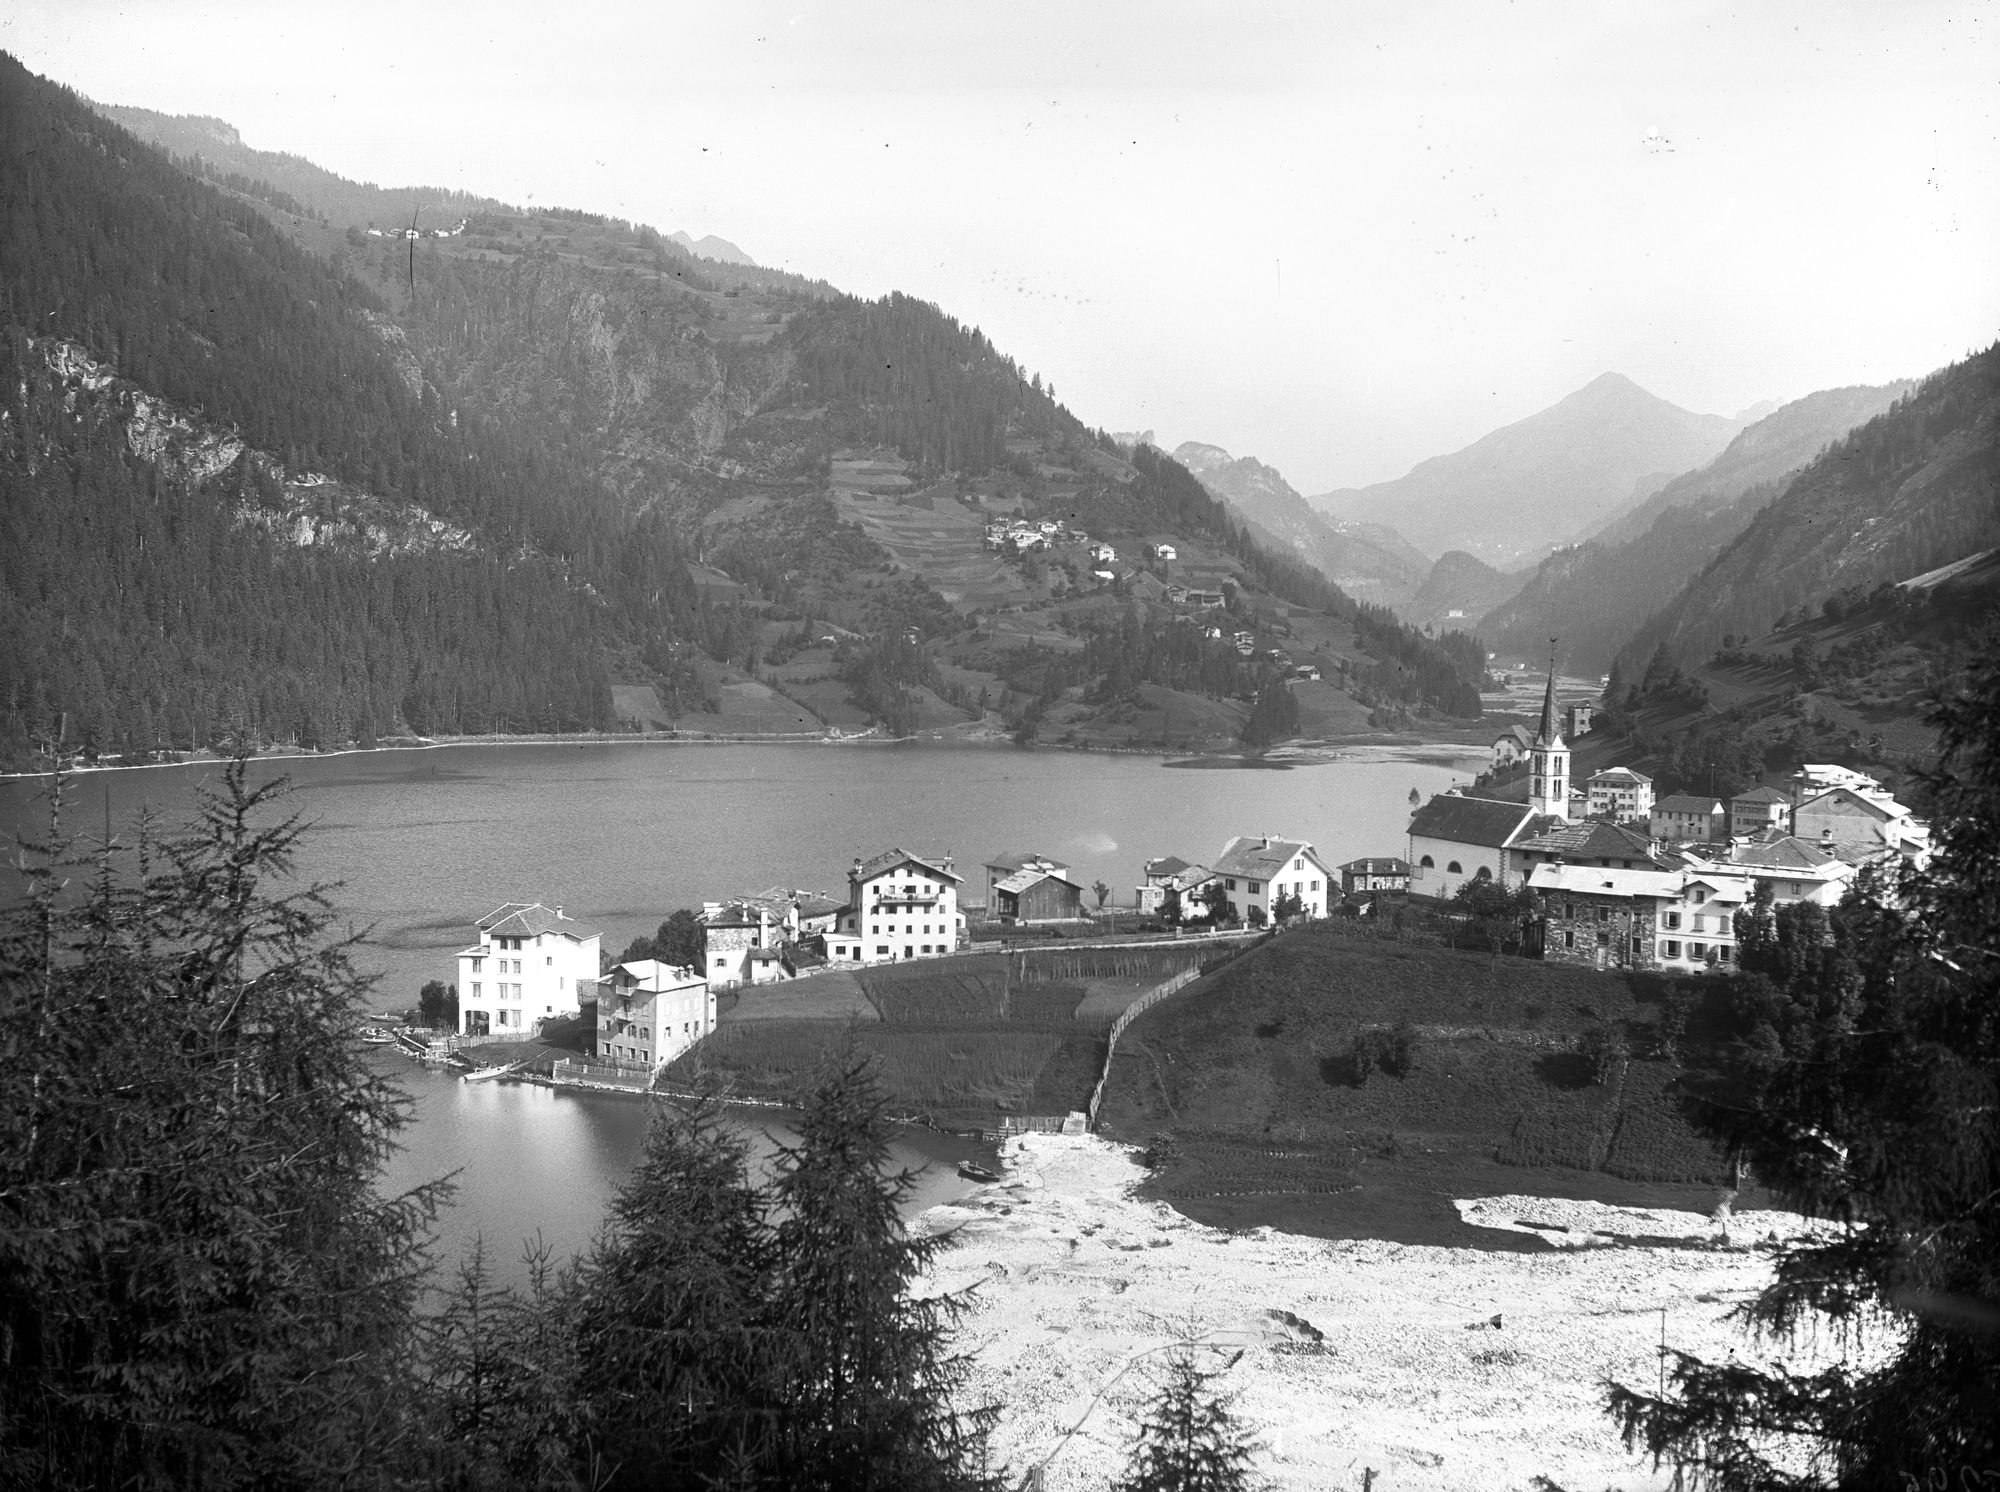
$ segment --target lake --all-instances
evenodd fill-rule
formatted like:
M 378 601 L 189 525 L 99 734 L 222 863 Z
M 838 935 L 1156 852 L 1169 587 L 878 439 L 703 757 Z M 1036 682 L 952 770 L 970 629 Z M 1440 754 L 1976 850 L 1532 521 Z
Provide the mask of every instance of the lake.
M 1427 796 L 1469 776 L 1480 764 L 1351 759 L 1283 770 L 1167 770 L 1151 756 L 924 746 L 618 744 L 440 748 L 262 760 L 255 778 L 290 777 L 289 805 L 310 827 L 296 858 L 301 879 L 339 884 L 331 895 L 346 924 L 368 933 L 356 962 L 379 979 L 373 1002 L 386 1012 L 411 1007 L 424 980 L 455 978 L 454 952 L 472 939 L 475 920 L 506 900 L 559 904 L 614 953 L 680 908 L 781 884 L 844 895 L 847 866 L 891 846 L 956 857 L 958 871 L 983 896 L 982 862 L 1001 851 L 1038 852 L 1068 863 L 1086 885 L 1101 878 L 1129 906 L 1146 860 L 1170 854 L 1205 862 L 1234 834 L 1269 834 L 1310 839 L 1329 861 L 1405 854 L 1410 791 Z M 403 1081 L 415 1099 L 415 1123 L 390 1180 L 404 1184 L 464 1167 L 459 1201 L 443 1232 L 449 1244 L 482 1232 L 508 1259 L 537 1228 L 564 1253 L 583 1244 L 638 1152 L 644 1102 L 499 1083 L 467 1085 L 411 1066 Z M 84 834 L 107 821 L 125 831 L 143 805 L 173 821 L 186 816 L 195 787 L 221 775 L 214 764 L 80 774 L 68 821 Z M 905 1164 L 938 1161 L 918 1206 L 946 1197 L 962 1143 L 916 1132 L 899 1155 Z M 12 833 L 39 826 L 38 780 L 0 782 L 0 824 Z

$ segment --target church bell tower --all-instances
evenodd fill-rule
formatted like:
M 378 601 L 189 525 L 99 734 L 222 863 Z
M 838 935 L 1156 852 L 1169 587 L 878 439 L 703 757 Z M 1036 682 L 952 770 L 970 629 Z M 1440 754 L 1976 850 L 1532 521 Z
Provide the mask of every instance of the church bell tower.
M 1550 662 L 1539 730 L 1530 746 L 1531 777 L 1530 806 L 1535 813 L 1567 819 L 1569 811 L 1570 753 L 1558 729 L 1554 685 L 1556 640 L 1552 638 Z

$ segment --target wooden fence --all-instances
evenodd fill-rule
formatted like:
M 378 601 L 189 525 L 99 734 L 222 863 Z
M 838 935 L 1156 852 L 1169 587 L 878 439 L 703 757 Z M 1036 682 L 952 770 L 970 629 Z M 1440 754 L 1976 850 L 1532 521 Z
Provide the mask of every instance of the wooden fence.
M 1146 1010 L 1201 977 L 1202 970 L 1198 967 L 1184 970 L 1165 981 L 1137 999 L 1122 1012 L 1109 1030 L 1103 1066 L 1090 1098 L 1087 1110 L 1087 1122 L 1092 1132 L 1097 1129 L 1101 1104 L 1119 1038 L 1130 1023 Z

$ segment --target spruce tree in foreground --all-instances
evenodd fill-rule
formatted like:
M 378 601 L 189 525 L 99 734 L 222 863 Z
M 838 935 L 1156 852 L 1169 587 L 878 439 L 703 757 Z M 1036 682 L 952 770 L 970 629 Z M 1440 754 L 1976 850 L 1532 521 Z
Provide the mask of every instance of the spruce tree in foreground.
M 1251 1468 L 1256 1444 L 1230 1412 L 1228 1400 L 1210 1392 L 1210 1385 L 1222 1375 L 1197 1368 L 1192 1348 L 1182 1346 L 1171 1355 L 1159 1392 L 1146 1408 L 1127 1468 L 1116 1486 L 1118 1492 L 1247 1492 L 1264 1484 Z
M 383 1484 L 418 1432 L 406 1365 L 412 1357 L 411 1310 L 435 1188 L 384 1203 L 371 1187 L 402 1120 L 399 1096 L 368 1066 L 357 1032 L 366 984 L 354 971 L 318 888 L 273 896 L 265 882 L 289 868 L 297 821 L 262 829 L 253 822 L 279 789 L 249 787 L 240 760 L 201 796 L 192 829 L 162 840 L 142 826 L 132 866 L 106 844 L 81 895 L 64 885 L 75 860 L 56 812 L 48 838 L 22 848 L 20 901 L 0 923 L 0 1486 L 364 1487 Z
M 1802 1374 L 1671 1353 L 1666 1395 L 1612 1384 L 1608 1401 L 1628 1440 L 1674 1466 L 1689 1485 L 1731 1491 L 2000 1484 L 2000 982 L 2000 636 L 1988 631 L 1959 687 L 1933 711 L 1940 732 L 1931 867 L 1903 875 L 1892 896 L 1880 885 L 1860 887 L 1831 916 L 1830 942 L 1787 948 L 1745 920 L 1746 960 L 1763 962 L 1776 996 L 1765 1001 L 1756 1037 L 1735 1054 L 1709 1095 L 1705 1126 L 1792 1206 L 1849 1224 L 1824 1241 L 1790 1245 L 1776 1256 L 1774 1282 L 1738 1313 L 1746 1324 L 1779 1340 L 1844 1340 L 1883 1348 L 1875 1365 Z
M 783 1341 L 783 1405 L 774 1485 L 799 1492 L 942 1492 L 995 1488 L 999 1482 L 984 1472 L 985 1433 L 995 1411 L 954 1409 L 953 1396 L 966 1382 L 968 1362 L 950 1351 L 949 1327 L 966 1306 L 960 1297 L 913 1295 L 913 1288 L 943 1241 L 906 1233 L 898 1204 L 916 1182 L 913 1173 L 892 1171 L 890 1145 L 894 1126 L 868 1060 L 849 1038 L 828 1057 L 797 1115 L 798 1143 L 782 1149 L 774 1191 L 778 1269 L 770 1322 Z

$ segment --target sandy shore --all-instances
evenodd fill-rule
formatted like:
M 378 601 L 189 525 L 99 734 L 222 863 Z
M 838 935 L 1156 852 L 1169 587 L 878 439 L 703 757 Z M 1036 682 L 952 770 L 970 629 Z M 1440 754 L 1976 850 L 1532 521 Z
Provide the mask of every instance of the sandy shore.
M 1007 1143 L 1005 1179 L 923 1216 L 931 1231 L 957 1230 L 932 1272 L 934 1289 L 977 1287 L 959 1341 L 977 1360 L 971 1398 L 1002 1406 L 994 1448 L 1015 1479 L 1061 1444 L 1045 1474 L 1048 1491 L 1104 1488 L 1124 1462 L 1135 1410 L 1154 1388 L 1152 1370 L 1173 1341 L 1201 1336 L 1209 1367 L 1237 1358 L 1222 1382 L 1265 1447 L 1258 1466 L 1277 1488 L 1361 1488 L 1368 1467 L 1376 1488 L 1502 1492 L 1546 1475 L 1567 1488 L 1662 1488 L 1668 1479 L 1625 1452 L 1601 1405 L 1603 1379 L 1655 1382 L 1664 1307 L 1668 1342 L 1707 1357 L 1769 1357 L 1723 1318 L 1770 1275 L 1763 1241 L 1814 1226 L 1789 1213 L 1739 1213 L 1723 1230 L 1700 1214 L 1513 1196 L 1460 1202 L 1466 1221 L 1536 1235 L 1551 1245 L 1541 1254 L 1307 1239 L 1266 1229 L 1230 1235 L 1130 1195 L 1142 1173 L 1126 1149 L 1094 1137 L 1029 1135 Z

